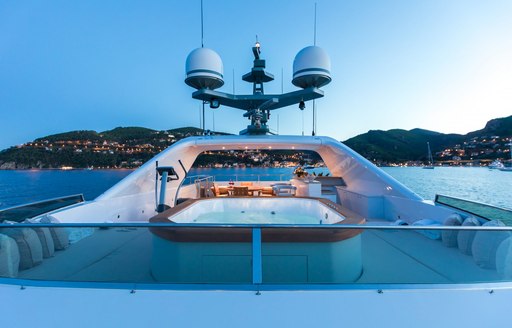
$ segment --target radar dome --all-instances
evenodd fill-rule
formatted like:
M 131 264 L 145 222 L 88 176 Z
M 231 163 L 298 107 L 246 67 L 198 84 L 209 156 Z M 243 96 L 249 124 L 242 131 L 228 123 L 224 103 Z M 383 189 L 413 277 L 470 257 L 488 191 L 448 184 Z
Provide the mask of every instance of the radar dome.
M 319 88 L 331 82 L 331 78 L 330 74 L 331 64 L 330 59 L 326 52 L 322 48 L 315 46 L 310 46 L 301 50 L 295 57 L 293 65 L 293 78 L 292 83 L 296 86 L 302 88 L 315 87 Z
M 186 62 L 186 76 L 185 83 L 190 86 L 196 89 L 210 89 L 212 90 L 220 87 L 224 85 L 223 76 L 223 64 L 219 55 L 213 50 L 206 48 L 197 48 L 188 55 Z

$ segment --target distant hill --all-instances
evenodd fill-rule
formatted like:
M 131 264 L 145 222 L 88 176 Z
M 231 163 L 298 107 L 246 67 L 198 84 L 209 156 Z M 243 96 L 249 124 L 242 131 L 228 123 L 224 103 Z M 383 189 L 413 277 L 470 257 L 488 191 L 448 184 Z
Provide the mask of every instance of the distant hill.
M 424 160 L 427 156 L 427 142 L 429 142 L 433 152 L 443 149 L 448 145 L 461 144 L 464 140 L 464 136 L 455 134 L 443 134 L 431 131 L 419 129 L 408 130 L 395 129 L 387 131 L 373 130 L 349 139 L 343 142 L 348 146 L 370 160 L 380 160 L 388 162 L 401 162 L 413 160 Z
M 115 167 L 123 167 L 130 168 L 139 166 L 159 152 L 183 138 L 190 136 L 202 135 L 203 131 L 199 128 L 189 127 L 160 131 L 139 127 L 118 127 L 111 130 L 100 132 L 88 130 L 74 131 L 45 136 L 23 145 L 0 151 L 0 169 L 58 168 L 64 166 L 70 166 L 75 168 L 96 167 L 110 168 Z
M 40 138 L 34 140 L 34 142 L 40 142 L 44 140 L 48 140 L 48 141 L 52 142 L 60 140 L 69 140 L 73 141 L 80 140 L 101 140 L 100 134 L 95 131 L 89 130 L 82 130 L 78 131 L 73 131 L 62 133 L 47 136 Z
M 489 120 L 484 128 L 484 129 L 471 132 L 467 134 L 468 137 L 483 136 L 495 136 L 493 135 L 502 136 L 508 136 L 512 135 L 512 116 L 507 117 Z
M 107 140 L 111 141 L 127 143 L 136 141 L 140 142 L 147 141 L 151 141 L 155 139 L 155 135 L 158 135 L 160 131 L 141 127 L 116 127 L 114 129 L 102 132 L 98 132 L 90 130 L 73 131 L 51 135 L 36 139 L 34 142 L 39 142 L 46 141 L 53 142 L 61 140 L 65 140 L 76 141 L 80 140 L 103 141 Z M 194 127 L 185 127 L 174 129 L 162 131 L 171 134 L 176 134 L 181 137 L 191 135 L 198 135 L 202 134 L 202 130 Z
M 453 157 L 461 157 L 461 159 L 480 158 L 491 159 L 505 157 L 507 138 L 512 137 L 512 116 L 508 117 L 495 119 L 488 121 L 484 129 L 472 132 L 465 135 L 453 134 L 444 134 L 437 132 L 420 129 L 405 130 L 395 129 L 386 131 L 378 130 L 371 130 L 365 133 L 349 139 L 343 142 L 348 146 L 372 161 L 396 163 L 410 161 L 425 161 L 427 157 L 427 142 L 429 142 L 432 152 L 437 160 L 447 160 Z M 446 151 L 448 149 L 452 152 Z
M 57 168 L 64 166 L 79 168 L 91 167 L 100 168 L 136 168 L 167 147 L 185 137 L 202 135 L 203 131 L 199 128 L 189 127 L 161 131 L 140 127 L 118 127 L 111 130 L 100 132 L 89 130 L 73 131 L 46 136 L 25 144 L 0 151 L 0 169 Z M 510 159 L 508 144 L 512 134 L 512 116 L 495 119 L 488 122 L 483 129 L 463 135 L 455 134 L 447 134 L 421 129 L 404 130 L 394 129 L 386 131 L 372 130 L 347 140 L 344 143 L 370 160 L 380 164 L 412 162 L 419 164 L 427 159 L 427 142 L 429 142 L 435 160 L 446 162 L 464 160 L 483 160 L 488 161 L 496 158 Z M 226 134 L 218 131 L 213 134 Z

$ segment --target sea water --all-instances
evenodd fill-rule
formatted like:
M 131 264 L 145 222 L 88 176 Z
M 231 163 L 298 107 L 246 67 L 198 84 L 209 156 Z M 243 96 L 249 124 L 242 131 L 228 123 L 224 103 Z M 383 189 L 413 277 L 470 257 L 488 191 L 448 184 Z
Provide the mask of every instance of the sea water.
M 91 200 L 98 196 L 133 171 L 127 170 L 18 170 L 12 171 L 4 170 L 0 170 L 0 208 L 8 207 L 26 203 L 77 194 L 83 194 L 86 200 Z
M 512 172 L 506 172 L 480 167 L 437 167 L 433 170 L 427 170 L 417 167 L 408 167 L 404 168 L 396 167 L 383 168 L 389 174 L 402 183 L 411 189 L 423 198 L 429 200 L 433 200 L 437 194 L 455 197 L 487 204 L 504 208 L 512 209 Z
M 226 212 L 211 212 L 202 214 L 192 221 L 195 223 L 205 223 L 228 224 L 319 224 L 319 219 L 313 216 L 289 213 L 281 213 L 277 211 L 228 211 Z
M 425 199 L 433 200 L 436 194 L 441 194 L 489 204 L 505 208 L 512 209 L 512 172 L 506 172 L 476 167 L 437 167 L 433 170 L 425 170 L 414 167 L 383 168 L 383 170 Z M 68 171 L 54 170 L 6 171 L 0 170 L 0 208 L 10 207 L 15 205 L 74 194 L 83 194 L 87 201 L 93 199 L 129 174 L 130 170 L 72 170 Z M 257 180 L 259 175 L 261 181 L 268 180 L 281 180 L 285 181 L 291 178 L 293 168 L 228 168 L 224 169 L 194 169 L 190 171 L 189 176 L 199 174 L 220 176 L 220 180 L 229 181 Z M 326 169 L 313 169 L 317 174 L 326 171 Z

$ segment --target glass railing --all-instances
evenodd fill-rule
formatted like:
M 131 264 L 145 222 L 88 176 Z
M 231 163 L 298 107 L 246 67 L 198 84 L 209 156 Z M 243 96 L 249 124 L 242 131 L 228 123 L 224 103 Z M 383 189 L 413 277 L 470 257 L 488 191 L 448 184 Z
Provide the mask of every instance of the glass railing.
M 194 175 L 192 176 L 186 176 L 182 184 L 183 186 L 193 184 L 198 180 L 209 179 L 209 178 L 214 179 L 213 176 L 205 175 Z
M 198 180 L 202 180 L 208 178 L 214 181 L 219 182 L 230 182 L 228 181 L 236 182 L 251 181 L 255 182 L 266 181 L 286 181 L 290 180 L 293 176 L 292 174 L 219 174 L 212 176 L 204 175 L 200 175 L 185 177 L 183 185 L 189 185 L 194 183 Z
M 172 288 L 208 288 L 212 286 L 231 288 L 334 288 L 367 288 L 364 286 L 414 284 L 443 285 L 512 282 L 512 227 L 423 227 L 419 229 L 409 226 L 278 225 L 114 224 L 1 224 L 0 229 L 0 282 L 14 284 L 46 283 L 91 284 L 126 284 L 127 289 L 136 284 L 141 288 L 165 288 L 165 284 Z
M 0 222 L 7 220 L 10 221 L 20 222 L 28 218 L 32 218 L 45 213 L 61 208 L 85 201 L 83 195 L 79 194 L 80 195 L 74 195 L 52 199 L 22 205 L 0 210 Z
M 215 177 L 216 181 L 235 181 L 233 182 L 242 181 L 258 181 L 256 182 L 265 181 L 287 181 L 291 179 L 293 175 L 291 174 L 241 174 L 231 175 L 228 174 L 224 175 L 216 175 Z
M 512 210 L 508 209 L 501 208 L 494 206 L 486 204 L 475 202 L 453 197 L 441 195 L 436 195 L 435 202 L 444 205 L 457 209 L 459 209 L 471 214 L 484 218 L 488 220 L 499 220 L 509 226 L 512 226 Z

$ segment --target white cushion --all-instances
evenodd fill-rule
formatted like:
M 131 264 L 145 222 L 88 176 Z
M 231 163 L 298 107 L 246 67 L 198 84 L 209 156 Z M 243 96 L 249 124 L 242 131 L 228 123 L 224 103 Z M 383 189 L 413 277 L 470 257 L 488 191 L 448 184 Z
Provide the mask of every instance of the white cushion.
M 441 232 L 438 230 L 415 230 L 419 233 L 430 239 L 435 240 L 437 240 L 441 238 Z M 412 223 L 413 226 L 419 226 L 417 227 L 426 226 L 438 226 L 442 225 L 438 222 L 434 220 L 428 219 L 421 219 L 423 220 L 419 220 Z
M 496 255 L 498 247 L 502 241 L 506 239 L 512 235 L 509 231 L 478 231 L 475 236 L 472 247 L 473 258 L 477 265 L 486 269 L 496 269 Z M 498 220 L 494 220 L 485 223 L 482 227 L 503 227 L 506 225 Z
M 53 241 L 55 250 L 63 250 L 69 246 L 69 236 L 68 232 L 66 228 L 49 228 Z M 46 215 L 37 219 L 37 222 L 44 223 L 60 223 L 60 221 L 53 216 L 49 215 Z
M 443 230 L 441 234 L 441 238 L 444 245 L 448 247 L 457 247 L 457 239 L 458 231 L 456 230 Z M 444 226 L 461 226 L 461 225 L 463 221 L 460 215 L 455 213 L 449 216 L 448 216 L 444 222 Z
M 35 231 L 29 228 L 10 228 L 6 229 L 2 229 L 2 233 L 12 238 L 16 241 L 19 251 L 20 256 L 19 269 L 20 270 L 28 269 L 41 263 L 43 258 L 42 247 L 38 237 Z
M 53 256 L 55 251 L 55 248 L 53 238 L 49 228 L 43 227 L 36 227 L 32 228 L 36 233 L 40 241 L 42 247 L 43 257 L 44 258 L 48 258 Z
M 512 279 L 512 237 L 508 237 L 500 243 L 497 249 L 496 254 L 496 269 L 497 271 L 503 279 L 508 280 Z
M 459 249 L 463 254 L 470 255 L 472 254 L 472 245 L 476 232 L 476 231 L 461 231 L 457 235 L 457 244 Z M 462 226 L 480 226 L 480 222 L 476 218 L 472 217 L 466 218 L 462 224 Z
M 54 243 L 55 250 L 62 250 L 68 247 L 69 245 L 69 236 L 66 228 L 50 228 L 50 230 Z
M 16 241 L 9 237 L 3 234 L 0 234 L 0 277 L 5 278 L 13 278 L 18 275 L 18 271 L 20 260 L 20 256 L 18 248 Z

